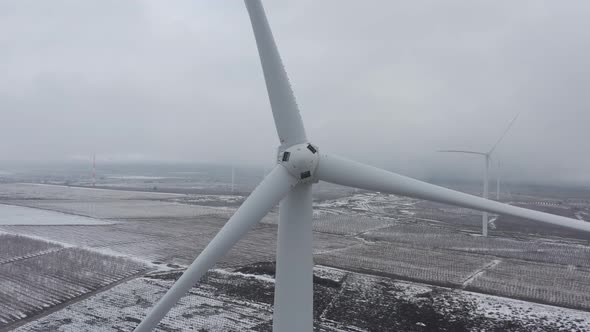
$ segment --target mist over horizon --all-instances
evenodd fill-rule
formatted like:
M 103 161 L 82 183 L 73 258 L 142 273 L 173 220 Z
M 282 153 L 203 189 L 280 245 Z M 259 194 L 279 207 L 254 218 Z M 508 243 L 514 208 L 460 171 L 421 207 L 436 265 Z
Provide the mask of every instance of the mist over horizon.
M 586 38 L 586 20 L 590 13 L 590 3 L 578 0 L 567 3 L 525 1 L 517 3 L 506 1 L 482 4 L 463 1 L 404 3 L 377 1 L 366 3 L 316 2 L 308 0 L 290 4 L 267 2 L 268 15 L 311 141 L 323 150 L 425 180 L 436 179 L 479 181 L 484 164 L 480 157 L 437 153 L 441 148 L 489 151 L 516 113 L 521 115 L 495 152 L 491 176 L 494 180 L 495 161 L 499 161 L 503 180 L 510 182 L 584 186 L 590 183 L 589 140 L 590 39 Z M 189 1 L 78 2 L 62 0 L 49 3 L 7 1 L 0 3 L 0 44 L 5 51 L 0 54 L 0 116 L 0 171 L 18 162 L 28 164 L 89 163 L 95 153 L 98 163 L 212 163 L 272 167 L 278 144 L 256 48 L 245 8 L 241 2 L 223 1 L 196 3 Z
M 97 178 L 107 179 L 119 176 L 128 177 L 180 178 L 185 176 L 189 178 L 194 174 L 209 174 L 229 178 L 233 167 L 238 177 L 247 178 L 246 183 L 255 184 L 262 179 L 262 174 L 267 174 L 274 165 L 271 161 L 265 164 L 259 163 L 231 163 L 211 161 L 191 161 L 123 159 L 103 159 L 97 157 L 95 170 Z M 0 168 L 0 182 L 5 181 L 45 182 L 49 179 L 62 179 L 65 184 L 73 179 L 88 180 L 92 177 L 92 158 L 88 159 L 75 159 L 56 161 L 47 160 L 43 161 L 13 161 L 3 162 Z M 482 185 L 482 162 L 474 164 L 472 171 L 460 171 L 450 169 L 432 169 L 428 171 L 404 170 L 394 167 L 382 166 L 386 169 L 402 175 L 413 177 L 420 180 L 457 189 L 462 188 L 478 191 Z M 501 169 L 501 179 L 502 192 L 507 191 L 537 188 L 579 190 L 590 192 L 590 182 L 582 179 L 568 178 L 542 178 L 536 179 Z M 490 170 L 490 191 L 495 193 L 496 185 L 496 176 L 495 169 Z

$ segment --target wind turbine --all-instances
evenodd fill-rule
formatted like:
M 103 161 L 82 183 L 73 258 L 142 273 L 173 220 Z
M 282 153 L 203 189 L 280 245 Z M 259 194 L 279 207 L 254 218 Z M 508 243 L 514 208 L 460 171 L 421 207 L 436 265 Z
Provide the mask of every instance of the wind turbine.
M 92 165 L 92 186 L 95 187 L 96 185 L 96 154 L 93 154 Z
M 234 194 L 235 182 L 235 167 L 236 166 L 232 165 L 231 174 L 231 193 Z
M 492 154 L 508 132 L 517 118 L 518 118 L 519 114 L 515 114 L 517 115 L 512 119 L 507 127 L 503 133 L 493 146 L 488 152 L 484 152 L 464 150 L 439 150 L 439 152 L 450 153 L 458 153 L 476 155 L 484 156 L 483 188 L 482 195 L 484 199 L 488 199 L 488 190 L 489 180 L 488 176 L 489 172 L 489 166 Z M 482 234 L 484 237 L 487 236 L 488 230 L 488 212 L 483 210 L 482 215 Z M 499 171 L 497 174 L 497 200 L 499 200 Z
M 496 200 L 499 201 L 500 201 L 500 159 L 499 161 L 497 157 L 496 160 Z
M 151 310 L 135 331 L 151 331 L 182 296 L 186 294 L 215 263 L 219 260 L 255 225 L 280 201 L 276 264 L 276 275 L 273 322 L 273 330 L 283 332 L 310 332 L 313 328 L 313 269 L 312 226 L 312 185 L 320 180 L 362 189 L 406 196 L 529 219 L 590 232 L 590 223 L 500 203 L 426 183 L 327 153 L 320 152 L 319 148 L 308 140 L 298 108 L 260 0 L 245 0 L 257 45 L 273 115 L 280 143 L 277 156 L 277 164 L 244 202 L 176 282 Z

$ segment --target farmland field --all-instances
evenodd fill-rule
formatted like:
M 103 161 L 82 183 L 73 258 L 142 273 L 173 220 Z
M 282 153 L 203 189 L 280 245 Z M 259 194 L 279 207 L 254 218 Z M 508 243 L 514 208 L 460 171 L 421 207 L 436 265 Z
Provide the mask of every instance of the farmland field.
M 389 323 L 406 330 L 436 331 L 433 326 L 454 321 L 458 323 L 447 327 L 458 331 L 515 326 L 512 331 L 536 331 L 533 326 L 581 328 L 590 321 L 590 245 L 585 239 L 550 228 L 507 227 L 506 222 L 520 222 L 498 218 L 486 238 L 479 236 L 481 217 L 478 212 L 388 195 L 359 192 L 333 195 L 314 200 L 314 260 L 319 267 L 315 272 L 333 281 L 318 279 L 316 319 L 318 331 L 364 331 L 381 330 Z M 184 267 L 192 261 L 229 218 L 244 197 L 240 195 L 201 193 L 167 193 L 10 183 L 0 185 L 0 203 L 54 220 L 56 215 L 84 219 L 89 223 L 46 222 L 40 217 L 34 226 L 10 222 L 0 224 L 0 238 L 7 248 L 0 250 L 0 275 L 6 276 L 3 305 L 5 325 L 26 323 L 18 331 L 39 331 L 52 330 L 75 331 L 89 329 L 87 324 L 108 324 L 107 330 L 130 330 Z M 268 330 L 272 309 L 272 271 L 266 268 L 262 274 L 254 267 L 274 263 L 278 214 L 274 209 L 211 270 L 202 287 L 195 288 L 165 320 L 164 331 L 192 327 L 212 330 Z M 517 204 L 583 219 L 588 208 L 583 201 L 559 206 L 537 197 L 512 197 Z M 82 295 L 90 294 L 132 276 L 144 275 L 149 268 L 158 271 L 128 281 L 79 302 Z M 374 313 L 361 310 L 365 305 L 354 299 L 364 298 L 377 308 Z M 411 315 L 412 311 L 430 314 L 434 318 L 426 323 Z M 404 321 L 384 315 L 372 316 L 389 311 L 411 317 Z M 70 305 L 46 317 L 40 317 L 49 309 L 64 304 Z M 530 309 L 547 311 L 545 321 L 534 315 Z M 24 278 L 13 278 L 26 271 L 37 271 Z M 68 269 L 56 268 L 60 263 L 67 264 Z M 101 265 L 99 270 L 88 268 L 93 264 Z M 358 314 L 344 310 L 350 305 Z M 407 288 L 407 295 L 395 293 Z M 76 270 L 67 275 L 63 270 Z
M 67 247 L 35 239 L 7 234 L 0 234 L 0 251 L 2 258 L 0 265 L 0 329 L 4 326 L 29 316 L 37 314 L 51 307 L 91 292 L 128 277 L 147 270 L 147 266 L 143 263 L 125 258 L 105 255 L 79 248 Z
M 524 299 L 540 301 L 556 305 L 590 310 L 590 295 L 588 291 L 590 287 L 590 268 L 571 266 L 565 269 L 552 265 L 509 260 L 504 260 L 493 268 L 488 270 L 467 287 L 467 289 L 500 295 L 506 295 Z M 532 284 L 527 281 L 534 280 Z
M 0 207 L 0 225 L 72 225 L 104 225 L 109 223 L 101 220 L 68 214 L 29 208 L 25 207 L 1 204 Z
M 478 294 L 419 284 L 395 281 L 391 279 L 318 266 L 315 270 L 314 285 L 314 306 L 315 330 L 325 332 L 350 331 L 387 331 L 394 327 L 401 331 L 562 331 L 584 331 L 590 328 L 590 323 L 583 312 Z M 210 271 L 199 286 L 193 288 L 163 320 L 156 331 L 247 331 L 270 331 L 274 280 L 266 268 L 257 271 L 255 267 L 248 269 L 249 273 L 218 269 Z M 62 310 L 17 328 L 17 332 L 54 330 L 61 331 L 87 331 L 97 326 L 110 331 L 130 331 L 139 321 L 143 314 L 170 286 L 178 272 L 159 272 L 118 285 L 103 293 L 74 304 Z
M 322 264 L 351 270 L 366 271 L 383 274 L 398 278 L 428 282 L 441 285 L 458 286 L 473 273 L 490 262 L 485 257 L 465 254 L 459 255 L 450 255 L 446 252 L 427 249 L 423 249 L 398 246 L 387 243 L 365 244 L 335 252 L 318 255 L 316 261 Z

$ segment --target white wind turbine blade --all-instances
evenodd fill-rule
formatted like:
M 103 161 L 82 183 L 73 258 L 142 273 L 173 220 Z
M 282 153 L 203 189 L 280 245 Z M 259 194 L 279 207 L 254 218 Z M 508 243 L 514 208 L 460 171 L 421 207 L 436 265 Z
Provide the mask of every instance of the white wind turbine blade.
M 263 71 L 268 94 L 279 139 L 282 147 L 288 147 L 297 144 L 306 143 L 307 139 L 301 116 L 281 59 L 279 54 L 262 5 L 259 0 L 244 0 L 249 14 L 255 37 Z
M 500 164 L 499 160 L 496 160 L 496 200 L 499 201 L 500 201 Z
M 157 303 L 134 331 L 141 332 L 148 332 L 155 328 L 160 321 L 182 296 L 186 294 L 215 263 L 220 259 L 293 188 L 297 183 L 297 179 L 290 174 L 283 166 L 277 165 L 252 193 L 189 267 L 170 289 Z
M 486 154 L 486 153 L 474 151 L 464 150 L 439 150 L 436 152 L 453 153 L 457 153 L 474 154 L 481 155 L 485 156 Z
M 590 232 L 590 223 L 514 206 L 489 200 L 430 184 L 340 157 L 332 155 L 322 154 L 317 172 L 319 179 L 336 184 L 417 198 L 458 206 L 518 217 L 584 231 Z
M 483 198 L 487 200 L 489 198 L 489 194 L 488 190 L 489 186 L 489 169 L 490 155 L 486 154 L 484 158 L 484 168 L 483 191 Z M 489 223 L 488 215 L 488 211 L 484 210 L 482 214 L 482 234 L 483 236 L 487 236 L 488 230 L 488 221 Z
M 273 331 L 296 332 L 313 330 L 313 256 L 312 207 L 311 184 L 303 184 L 298 186 L 281 201 L 279 223 L 277 247 L 275 292 L 273 316 Z
M 516 115 L 511 121 L 503 133 L 497 141 L 493 146 L 488 153 L 488 155 L 491 155 L 495 150 L 500 143 L 509 131 L 516 120 L 519 117 L 520 113 L 517 113 Z

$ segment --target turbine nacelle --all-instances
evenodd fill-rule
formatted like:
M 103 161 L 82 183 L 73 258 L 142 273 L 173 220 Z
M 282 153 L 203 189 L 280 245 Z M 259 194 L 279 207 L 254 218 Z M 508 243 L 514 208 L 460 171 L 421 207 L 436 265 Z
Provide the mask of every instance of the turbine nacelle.
M 298 180 L 298 183 L 314 183 L 319 181 L 316 174 L 316 170 L 319 164 L 319 151 L 318 147 L 310 143 L 306 143 L 300 144 L 293 145 L 286 149 L 278 152 L 278 164 L 282 165 L 288 172 Z

